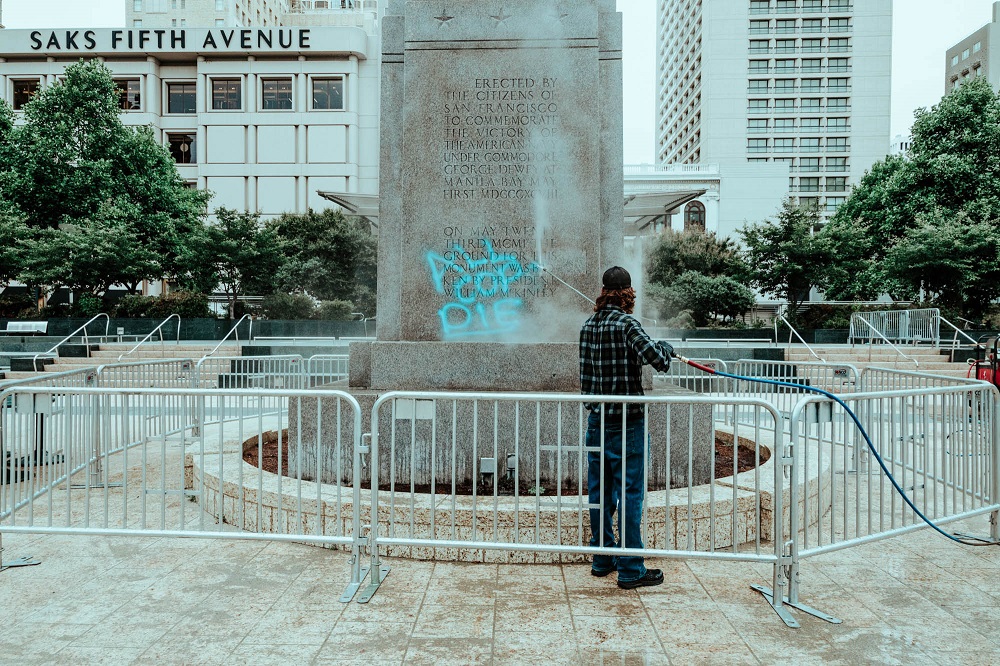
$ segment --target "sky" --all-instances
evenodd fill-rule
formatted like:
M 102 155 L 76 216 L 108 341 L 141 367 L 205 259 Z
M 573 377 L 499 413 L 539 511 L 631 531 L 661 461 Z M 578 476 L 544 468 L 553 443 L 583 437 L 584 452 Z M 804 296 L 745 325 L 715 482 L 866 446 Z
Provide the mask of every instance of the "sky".
M 940 100 L 944 90 L 945 50 L 991 21 L 993 0 L 895 0 L 893 26 L 892 136 L 908 133 L 915 108 L 932 106 Z M 653 163 L 655 159 L 655 50 L 656 0 L 617 0 L 618 8 L 623 14 L 624 38 L 624 123 L 625 141 L 624 158 L 626 164 Z M 124 0 L 1 0 L 3 5 L 3 22 L 8 28 L 119 27 L 124 23 Z

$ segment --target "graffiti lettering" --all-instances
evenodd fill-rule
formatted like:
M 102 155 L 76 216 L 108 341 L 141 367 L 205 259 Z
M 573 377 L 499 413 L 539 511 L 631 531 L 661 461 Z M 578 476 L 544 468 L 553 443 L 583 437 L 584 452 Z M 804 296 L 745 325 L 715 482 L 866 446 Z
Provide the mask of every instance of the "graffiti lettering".
M 512 286 L 539 271 L 538 266 L 531 262 L 525 267 L 515 254 L 502 254 L 495 251 L 493 240 L 482 239 L 474 256 L 456 243 L 446 253 L 428 252 L 427 256 L 433 284 L 437 293 L 453 298 L 437 312 L 441 321 L 443 338 L 447 340 L 495 335 L 516 331 L 521 321 L 522 299 L 513 297 Z

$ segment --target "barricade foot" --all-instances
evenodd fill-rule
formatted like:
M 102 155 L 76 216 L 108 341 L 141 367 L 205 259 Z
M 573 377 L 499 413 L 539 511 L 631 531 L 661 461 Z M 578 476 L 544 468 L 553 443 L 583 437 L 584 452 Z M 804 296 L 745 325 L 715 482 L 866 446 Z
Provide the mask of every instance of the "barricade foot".
M 390 570 L 389 565 L 379 565 L 379 575 L 376 583 L 376 579 L 373 575 L 371 581 L 358 598 L 357 602 L 361 604 L 368 603 L 377 591 L 380 585 L 385 579 Z
M 361 585 L 364 581 L 368 574 L 370 567 L 366 566 L 361 568 L 358 582 L 353 582 L 349 584 L 340 598 L 340 603 L 349 603 L 354 597 Z
M 32 566 L 41 564 L 41 561 L 33 559 L 31 556 L 25 556 L 7 563 L 0 564 L 0 572 L 6 571 L 8 569 L 18 567 Z
M 760 593 L 769 603 L 786 625 L 792 628 L 799 628 L 799 624 L 789 612 L 783 607 L 787 606 L 796 609 L 833 624 L 841 624 L 842 620 L 819 610 L 798 602 L 791 602 L 787 597 L 783 597 L 782 602 L 782 606 L 779 607 L 774 605 L 774 598 L 773 591 L 769 588 L 758 585 L 751 585 L 751 588 Z

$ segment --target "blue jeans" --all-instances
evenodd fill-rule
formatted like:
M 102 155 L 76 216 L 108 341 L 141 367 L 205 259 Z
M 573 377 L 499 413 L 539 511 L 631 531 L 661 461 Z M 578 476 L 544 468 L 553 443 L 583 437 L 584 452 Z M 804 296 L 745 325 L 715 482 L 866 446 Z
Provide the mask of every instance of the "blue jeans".
M 643 548 L 641 528 L 645 480 L 644 468 L 646 455 L 644 436 L 644 418 L 640 416 L 629 417 L 626 422 L 624 460 L 622 450 L 622 415 L 604 415 L 604 456 L 598 451 L 588 451 L 588 479 L 589 503 L 600 505 L 600 509 L 590 509 L 591 533 L 590 545 L 594 547 L 616 547 Z M 593 561 L 594 570 L 603 572 L 617 569 L 619 582 L 636 581 L 646 574 L 643 557 L 596 555 Z M 585 446 L 597 448 L 601 447 L 601 414 L 590 413 Z M 615 539 L 613 519 L 617 509 L 618 515 L 618 536 L 624 535 L 624 544 Z M 624 502 L 621 502 L 623 467 L 625 473 Z M 604 473 L 602 485 L 601 469 Z

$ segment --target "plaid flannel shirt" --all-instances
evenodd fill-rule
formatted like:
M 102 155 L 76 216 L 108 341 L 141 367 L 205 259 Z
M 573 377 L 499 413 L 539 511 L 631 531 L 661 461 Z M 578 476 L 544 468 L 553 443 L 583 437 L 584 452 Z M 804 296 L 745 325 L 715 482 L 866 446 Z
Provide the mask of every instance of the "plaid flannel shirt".
M 580 376 L 582 393 L 593 395 L 644 395 L 641 380 L 643 364 L 649 364 L 662 372 L 669 368 L 672 349 L 666 342 L 655 342 L 647 335 L 638 321 L 615 306 L 606 306 L 592 315 L 584 324 L 580 333 Z M 607 403 L 606 415 L 622 415 L 622 403 Z M 600 411 L 601 403 L 587 403 L 585 407 L 594 412 Z M 641 405 L 630 409 L 630 413 L 642 413 Z

